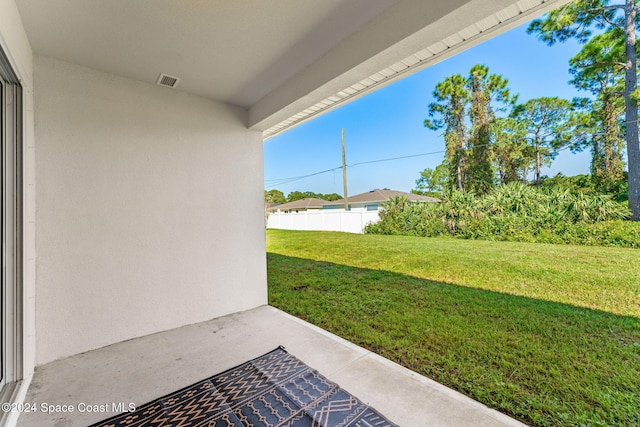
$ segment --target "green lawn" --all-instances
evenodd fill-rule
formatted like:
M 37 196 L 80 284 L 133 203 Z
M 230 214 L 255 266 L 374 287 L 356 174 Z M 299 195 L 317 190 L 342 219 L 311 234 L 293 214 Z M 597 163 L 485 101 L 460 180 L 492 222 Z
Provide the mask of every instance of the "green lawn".
M 267 236 L 269 296 L 270 304 L 350 340 L 531 425 L 544 426 L 640 426 L 640 249 L 628 249 L 409 237 L 269 230 Z

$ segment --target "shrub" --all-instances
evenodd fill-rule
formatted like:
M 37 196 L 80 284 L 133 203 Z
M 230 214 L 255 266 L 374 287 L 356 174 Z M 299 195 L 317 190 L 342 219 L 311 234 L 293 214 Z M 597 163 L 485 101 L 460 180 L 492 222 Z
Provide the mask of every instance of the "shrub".
M 400 197 L 391 200 L 385 204 L 378 223 L 367 226 L 364 232 L 375 234 L 396 234 L 432 237 L 446 235 L 460 238 L 533 242 L 640 247 L 640 224 L 624 221 L 629 215 L 628 208 L 608 195 L 554 188 L 537 188 L 517 183 L 512 183 L 498 188 L 483 197 L 479 197 L 470 192 L 454 191 L 445 194 L 441 203 L 412 203 Z

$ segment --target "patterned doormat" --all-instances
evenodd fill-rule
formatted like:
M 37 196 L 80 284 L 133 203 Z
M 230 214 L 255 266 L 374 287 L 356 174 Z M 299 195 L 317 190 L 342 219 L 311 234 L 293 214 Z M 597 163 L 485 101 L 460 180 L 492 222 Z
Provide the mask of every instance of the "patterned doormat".
M 363 403 L 279 347 L 271 352 L 231 369 L 143 405 L 133 412 L 125 413 L 95 424 L 90 427 L 219 427 L 223 426 L 244 427 L 252 426 L 369 427 L 391 427 L 395 426 L 376 411 Z

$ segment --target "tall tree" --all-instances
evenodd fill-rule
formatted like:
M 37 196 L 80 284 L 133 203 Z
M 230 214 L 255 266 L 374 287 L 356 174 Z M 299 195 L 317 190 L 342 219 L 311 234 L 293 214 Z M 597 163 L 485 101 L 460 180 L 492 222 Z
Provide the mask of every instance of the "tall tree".
M 523 125 L 526 133 L 525 138 L 533 149 L 534 159 L 534 174 L 536 186 L 541 184 L 541 167 L 551 161 L 557 155 L 558 150 L 568 145 L 571 140 L 571 126 L 570 115 L 572 108 L 571 102 L 557 97 L 543 97 L 530 100 L 514 108 L 511 116 Z
M 512 182 L 527 182 L 527 173 L 534 163 L 535 159 L 535 153 L 532 147 L 526 141 L 527 132 L 524 123 L 511 116 L 494 120 L 492 127 L 492 132 L 494 140 L 492 148 L 494 163 L 498 174 L 499 183 L 502 185 Z
M 640 220 L 640 144 L 638 136 L 637 67 L 636 34 L 638 27 L 637 19 L 639 8 L 637 0 L 620 0 L 620 4 L 608 0 L 576 0 L 548 13 L 544 18 L 533 21 L 529 27 L 527 32 L 538 34 L 540 39 L 550 45 L 573 38 L 582 43 L 587 43 L 593 35 L 593 29 L 610 31 L 618 27 L 624 35 L 624 79 L 625 123 L 628 167 L 629 171 L 629 204 L 633 220 Z
M 433 119 L 424 119 L 424 126 L 433 130 L 444 129 L 445 150 L 445 160 L 449 168 L 449 177 L 448 182 L 460 190 L 464 190 L 464 182 L 467 166 L 467 130 L 466 121 L 467 107 L 470 97 L 467 87 L 467 80 L 461 74 L 453 74 L 437 84 L 433 94 L 436 102 L 429 104 L 429 116 Z
M 480 194 L 486 193 L 494 183 L 491 146 L 491 124 L 495 118 L 495 109 L 514 100 L 507 87 L 508 80 L 501 76 L 489 73 L 489 68 L 484 65 L 475 65 L 470 70 L 467 78 L 458 73 L 447 77 L 436 85 L 433 95 L 437 102 L 429 104 L 429 119 L 424 120 L 424 125 L 433 130 L 443 129 L 446 149 L 444 163 L 449 166 L 448 184 L 452 188 L 463 190 L 470 190 Z
M 467 84 L 471 97 L 471 105 L 469 114 L 471 125 L 471 134 L 469 140 L 469 160 L 468 175 L 469 187 L 478 194 L 485 194 L 492 188 L 495 174 L 492 165 L 491 132 L 491 124 L 495 118 L 494 103 L 510 103 L 514 101 L 507 86 L 508 80 L 499 75 L 489 74 L 489 68 L 484 65 L 474 65 L 470 71 Z
M 579 89 L 590 92 L 595 96 L 595 100 L 579 99 L 574 102 L 581 107 L 578 131 L 581 145 L 590 147 L 592 154 L 591 172 L 598 187 L 608 190 L 623 179 L 624 171 L 623 151 L 624 143 L 622 120 L 624 113 L 624 103 L 623 94 L 624 47 L 621 42 L 623 36 L 621 28 L 613 28 L 591 38 L 583 47 L 579 53 L 570 60 L 570 72 L 574 77 L 571 83 Z

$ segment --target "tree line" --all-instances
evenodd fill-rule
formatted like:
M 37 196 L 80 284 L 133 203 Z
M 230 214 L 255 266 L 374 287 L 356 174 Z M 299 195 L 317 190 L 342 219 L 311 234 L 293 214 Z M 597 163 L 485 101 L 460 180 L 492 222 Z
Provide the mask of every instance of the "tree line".
M 294 191 L 290 192 L 286 197 L 282 191 L 276 189 L 268 190 L 264 190 L 264 197 L 265 203 L 274 204 L 281 204 L 303 199 L 308 198 L 316 198 L 329 201 L 341 200 L 342 196 L 336 193 L 325 194 L 321 193 Z
M 540 97 L 521 103 L 509 87 L 507 78 L 490 72 L 489 67 L 479 64 L 472 67 L 467 74 L 452 74 L 437 84 L 433 92 L 434 101 L 428 107 L 428 118 L 423 122 L 426 128 L 444 131 L 445 157 L 443 163 L 434 169 L 425 169 L 416 183 L 415 192 L 423 193 L 456 190 L 470 191 L 478 195 L 487 194 L 495 186 L 518 182 L 528 183 L 531 175 L 536 186 L 542 185 L 541 169 L 553 160 L 561 150 L 591 150 L 591 183 L 601 192 L 613 192 L 620 188 L 622 182 L 628 186 L 628 201 L 632 219 L 640 220 L 640 146 L 638 140 L 638 105 L 636 43 L 635 35 L 638 28 L 638 0 L 625 0 L 620 5 L 606 0 L 578 0 L 561 7 L 532 22 L 527 30 L 549 45 L 575 38 L 584 46 L 568 63 L 572 79 L 569 83 L 590 96 L 569 100 L 556 97 Z M 624 152 L 626 146 L 628 175 L 625 171 Z

